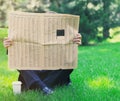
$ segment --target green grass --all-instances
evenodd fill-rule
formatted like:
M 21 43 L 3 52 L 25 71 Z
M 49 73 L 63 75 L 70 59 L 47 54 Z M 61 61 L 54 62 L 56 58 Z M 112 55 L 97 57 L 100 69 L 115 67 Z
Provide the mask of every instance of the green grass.
M 114 43 L 103 42 L 103 43 L 93 46 L 81 46 L 79 47 L 78 62 L 78 68 L 74 70 L 71 76 L 72 81 L 72 85 L 68 87 L 65 86 L 56 88 L 54 93 L 51 95 L 46 96 L 41 93 L 42 92 L 33 91 L 23 92 L 22 94 L 18 95 L 14 95 L 12 91 L 12 82 L 16 80 L 17 80 L 18 74 L 17 70 L 12 70 L 8 68 L 6 52 L 2 44 L 2 42 L 0 42 L 0 101 L 120 101 L 120 42 L 115 42 L 114 40 Z M 8 34 L 4 34 L 3 31 L 0 30 L 0 37 L 4 37 Z M 7 31 L 5 28 L 4 32 L 6 33 Z M 3 33 L 2 35 L 1 32 Z

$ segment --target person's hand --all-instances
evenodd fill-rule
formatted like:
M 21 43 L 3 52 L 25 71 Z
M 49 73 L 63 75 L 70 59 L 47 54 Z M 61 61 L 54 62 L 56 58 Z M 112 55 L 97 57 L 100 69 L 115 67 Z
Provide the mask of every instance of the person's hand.
M 6 48 L 10 47 L 13 43 L 13 42 L 10 38 L 6 37 L 7 38 L 4 38 L 3 44 L 5 48 Z
M 80 33 L 76 34 L 77 35 L 73 38 L 73 42 L 79 45 L 81 44 L 81 41 L 82 37 Z

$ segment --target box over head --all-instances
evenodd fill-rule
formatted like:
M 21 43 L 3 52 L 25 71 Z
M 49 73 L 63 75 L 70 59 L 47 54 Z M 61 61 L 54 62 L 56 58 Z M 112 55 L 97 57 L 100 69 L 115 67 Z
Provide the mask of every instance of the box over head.
M 46 70 L 65 69 L 71 69 L 76 67 L 77 65 L 77 45 L 73 43 L 73 39 L 78 32 L 79 24 L 79 16 L 67 14 L 60 14 L 56 13 L 56 14 L 41 13 L 37 13 L 17 12 L 12 12 L 10 13 L 9 14 L 9 32 L 8 37 L 12 39 L 13 39 L 14 43 L 11 47 L 8 48 L 8 53 L 9 67 L 14 69 L 29 70 Z

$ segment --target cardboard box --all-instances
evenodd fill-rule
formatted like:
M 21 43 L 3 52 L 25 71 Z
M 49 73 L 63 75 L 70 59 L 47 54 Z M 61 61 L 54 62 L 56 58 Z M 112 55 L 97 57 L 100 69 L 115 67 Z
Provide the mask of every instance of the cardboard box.
M 66 14 L 55 14 L 41 13 L 37 13 L 17 12 L 12 12 L 10 13 L 9 14 L 9 32 L 8 37 L 12 39 L 13 39 L 14 42 L 12 46 L 8 48 L 8 53 L 9 67 L 13 69 L 28 70 L 47 70 L 66 69 L 71 69 L 76 67 L 77 65 L 77 44 L 73 43 L 73 39 L 78 32 L 79 24 L 79 16 Z

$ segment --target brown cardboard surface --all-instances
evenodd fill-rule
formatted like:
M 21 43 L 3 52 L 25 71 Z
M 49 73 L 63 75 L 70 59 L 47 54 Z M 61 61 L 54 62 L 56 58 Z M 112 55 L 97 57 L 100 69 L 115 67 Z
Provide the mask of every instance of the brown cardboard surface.
M 14 42 L 12 46 L 8 48 L 8 57 L 9 67 L 13 69 L 30 70 L 46 70 L 65 69 L 71 69 L 76 67 L 77 65 L 77 45 L 72 42 L 73 39 L 78 31 L 79 23 L 79 16 L 66 14 L 57 14 L 37 13 L 17 12 L 12 12 L 10 13 L 9 14 L 9 32 L 8 37 L 12 39 Z M 61 31 L 61 33 L 62 33 L 64 29 L 64 36 L 57 36 L 57 30 Z

